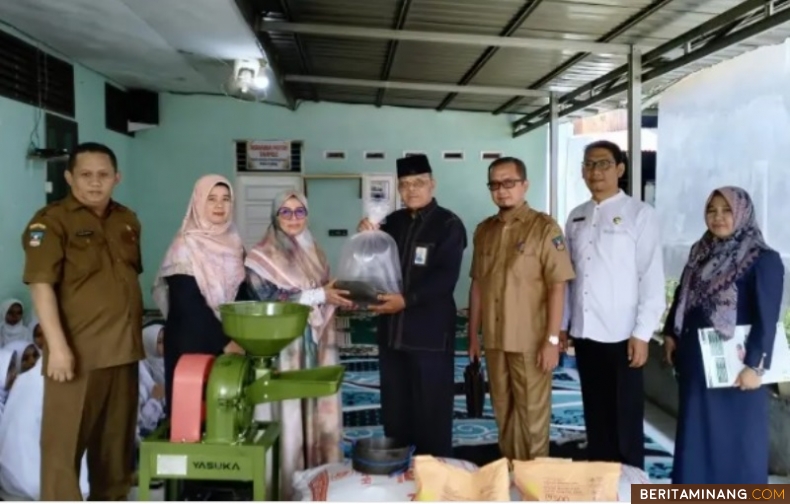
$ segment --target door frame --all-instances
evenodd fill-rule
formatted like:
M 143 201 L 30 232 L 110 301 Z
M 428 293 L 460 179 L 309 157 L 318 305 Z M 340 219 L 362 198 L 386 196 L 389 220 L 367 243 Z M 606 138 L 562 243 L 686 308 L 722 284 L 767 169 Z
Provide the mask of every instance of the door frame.
M 272 173 L 238 172 L 237 170 L 234 182 L 234 212 L 236 225 L 239 232 L 246 232 L 246 220 L 242 221 L 244 218 L 243 210 L 246 203 L 245 190 L 244 192 L 245 182 L 252 180 L 271 179 L 279 179 L 298 180 L 298 190 L 303 193 L 304 191 L 304 179 L 300 173 Z

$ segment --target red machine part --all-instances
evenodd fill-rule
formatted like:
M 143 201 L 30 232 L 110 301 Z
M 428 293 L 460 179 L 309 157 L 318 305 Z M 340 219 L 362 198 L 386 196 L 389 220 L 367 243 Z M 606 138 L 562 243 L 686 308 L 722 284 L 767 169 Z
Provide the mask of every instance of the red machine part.
M 199 354 L 185 354 L 178 360 L 174 373 L 171 412 L 170 441 L 176 443 L 197 443 L 201 441 L 202 422 L 205 418 L 204 391 L 215 356 Z

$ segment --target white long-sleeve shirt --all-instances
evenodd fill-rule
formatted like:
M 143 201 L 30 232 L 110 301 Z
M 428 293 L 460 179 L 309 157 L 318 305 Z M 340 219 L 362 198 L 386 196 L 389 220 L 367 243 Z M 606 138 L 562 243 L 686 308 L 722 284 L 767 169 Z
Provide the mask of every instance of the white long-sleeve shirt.
M 631 198 L 622 192 L 599 203 L 591 200 L 575 208 L 569 215 L 565 230 L 567 244 L 577 277 L 570 282 L 567 290 L 562 329 L 569 330 L 572 336 L 607 343 L 621 342 L 633 336 L 648 342 L 657 329 L 666 306 L 665 281 L 659 226 L 655 211 L 651 206 Z

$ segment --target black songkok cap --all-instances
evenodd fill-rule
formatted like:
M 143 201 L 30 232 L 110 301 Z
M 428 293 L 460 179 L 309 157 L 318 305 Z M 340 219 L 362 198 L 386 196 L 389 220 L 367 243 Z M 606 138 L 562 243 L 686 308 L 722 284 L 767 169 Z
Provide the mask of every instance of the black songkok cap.
M 433 173 L 427 156 L 420 154 L 405 157 L 397 160 L 397 177 L 400 178 L 408 176 L 417 175 L 428 173 Z

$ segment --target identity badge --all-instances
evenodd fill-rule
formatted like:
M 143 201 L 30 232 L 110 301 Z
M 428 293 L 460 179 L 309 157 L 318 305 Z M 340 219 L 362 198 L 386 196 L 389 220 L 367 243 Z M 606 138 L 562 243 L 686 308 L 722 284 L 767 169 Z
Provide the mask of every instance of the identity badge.
M 415 248 L 414 260 L 414 264 L 419 266 L 423 266 L 427 263 L 427 259 L 428 249 L 425 247 L 419 246 Z

